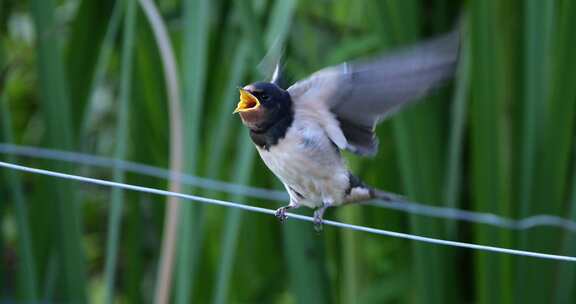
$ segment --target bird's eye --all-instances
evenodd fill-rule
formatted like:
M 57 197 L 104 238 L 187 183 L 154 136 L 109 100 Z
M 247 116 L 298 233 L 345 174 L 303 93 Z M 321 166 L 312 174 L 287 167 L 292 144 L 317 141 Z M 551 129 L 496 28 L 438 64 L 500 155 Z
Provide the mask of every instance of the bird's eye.
M 262 94 L 260 97 L 265 101 L 268 101 L 270 98 L 270 96 L 266 94 Z

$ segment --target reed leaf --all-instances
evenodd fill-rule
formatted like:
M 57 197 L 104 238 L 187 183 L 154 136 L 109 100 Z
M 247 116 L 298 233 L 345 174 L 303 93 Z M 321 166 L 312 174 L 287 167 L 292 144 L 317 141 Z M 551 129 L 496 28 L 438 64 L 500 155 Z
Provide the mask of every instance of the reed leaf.
M 547 80 L 550 72 L 549 68 L 550 60 L 549 53 L 554 1 L 538 1 L 528 0 L 525 5 L 524 23 L 525 27 L 525 44 L 524 49 L 525 53 L 524 96 L 524 116 L 522 129 L 523 137 L 521 151 L 522 155 L 519 175 L 520 183 L 520 216 L 525 217 L 529 215 L 533 199 L 532 191 L 533 187 L 535 168 L 534 168 L 537 146 L 540 140 L 538 133 L 541 127 L 545 106 L 544 101 L 546 97 L 548 88 Z M 521 244 L 525 246 L 528 240 L 524 239 Z
M 487 212 L 495 212 L 502 215 L 509 215 L 511 211 L 509 169 L 509 151 L 506 131 L 510 129 L 505 118 L 508 86 L 505 76 L 509 72 L 505 53 L 506 30 L 496 28 L 501 16 L 493 13 L 502 9 L 500 1 L 482 1 L 472 3 L 470 31 L 471 42 L 472 102 L 470 109 L 471 125 L 472 180 L 473 202 L 477 209 Z M 510 258 L 505 256 L 498 256 L 476 253 L 476 287 L 479 293 L 478 301 L 481 303 L 510 302 L 512 285 Z M 478 243 L 509 247 L 511 240 L 506 232 L 487 227 L 478 227 L 475 239 Z
M 545 103 L 549 88 L 548 78 L 551 72 L 550 68 L 551 36 L 552 37 L 554 1 L 527 1 L 524 7 L 524 39 L 525 43 L 524 48 L 525 56 L 524 69 L 524 103 L 521 150 L 521 163 L 519 167 L 519 215 L 523 218 L 534 213 L 534 206 L 536 202 L 535 190 L 538 179 L 537 163 L 539 146 L 542 142 L 544 134 L 542 128 L 544 121 L 546 108 Z M 529 279 L 525 276 L 526 269 L 530 267 L 531 262 L 524 259 L 519 259 L 517 267 L 518 278 L 516 295 L 518 299 L 531 299 L 532 295 L 524 289 Z M 531 242 L 532 234 L 524 232 L 519 237 L 519 246 L 526 249 Z
M 330 245 L 325 246 L 322 238 L 314 234 L 310 226 L 295 222 L 289 220 L 285 225 L 283 232 L 284 255 L 289 276 L 290 290 L 296 303 L 331 303 L 335 297 L 339 293 L 331 288 L 331 286 L 326 265 L 328 260 Z
M 170 170 L 173 178 L 169 184 L 169 190 L 173 192 L 181 192 L 181 185 L 177 175 L 183 172 L 183 133 L 180 90 L 176 60 L 171 41 L 165 24 L 154 2 L 150 0 L 141 0 L 140 3 L 153 32 L 162 62 L 167 94 L 170 122 L 170 162 Z M 166 200 L 168 205 L 165 214 L 162 244 L 154 297 L 155 303 L 166 303 L 170 300 L 178 227 L 181 202 L 176 197 L 171 197 Z
M 25 302 L 35 302 L 39 300 L 38 284 L 36 262 L 34 258 L 34 248 L 31 235 L 28 211 L 28 204 L 23 187 L 23 183 L 21 175 L 18 172 L 6 170 L 4 176 L 11 193 L 17 225 L 18 237 L 18 252 L 21 259 L 18 265 L 17 276 L 20 294 L 17 298 Z M 0 118 L 1 122 L 0 126 L 2 130 L 1 136 L 3 141 L 10 143 L 14 143 L 13 130 L 11 112 L 7 101 L 5 97 L 4 89 L 6 85 L 4 75 L 0 76 Z M 5 161 L 15 163 L 16 161 L 15 156 L 6 156 Z M 2 206 L 3 209 L 8 206 Z
M 218 304 L 228 303 L 228 297 L 230 281 L 237 249 L 237 244 L 240 234 L 242 215 L 241 210 L 236 209 L 227 211 L 223 235 L 221 249 L 220 265 L 217 274 L 217 278 L 215 286 L 213 290 L 213 303 Z M 234 174 L 232 181 L 239 184 L 246 184 L 250 179 L 252 171 L 255 151 L 247 132 L 241 132 L 237 143 L 239 154 L 235 161 L 236 165 L 234 169 Z M 231 201 L 242 201 L 245 197 L 238 195 L 230 197 Z
M 457 74 L 454 97 L 451 109 L 451 129 L 449 139 L 449 149 L 446 162 L 447 166 L 444 192 L 443 196 L 446 206 L 452 208 L 458 208 L 458 203 L 461 196 L 462 186 L 462 176 L 464 140 L 467 115 L 467 102 L 469 97 L 470 77 L 470 49 L 468 43 L 468 39 L 464 37 L 463 45 L 459 61 L 459 68 Z M 446 224 L 447 234 L 451 239 L 457 238 L 457 229 L 455 221 L 451 221 Z M 464 30 L 463 37 L 467 34 Z
M 200 131 L 202 120 L 204 90 L 207 71 L 209 18 L 211 11 L 212 2 L 205 0 L 188 0 L 183 3 L 183 15 L 184 21 L 182 59 L 182 92 L 184 117 L 184 155 L 186 155 L 184 166 L 185 171 L 193 174 L 198 172 L 198 168 L 200 145 Z M 179 246 L 177 256 L 178 269 L 177 267 L 175 286 L 176 303 L 190 303 L 194 284 L 193 279 L 196 271 L 200 253 L 201 237 L 200 230 L 203 223 L 203 206 L 185 204 L 181 210 L 179 233 Z
M 557 283 L 556 289 L 554 295 L 555 303 L 569 303 L 573 299 L 575 295 L 573 286 L 575 285 L 576 277 L 576 266 L 572 265 L 558 265 L 558 274 L 556 279 Z M 569 210 L 569 219 L 576 221 L 576 162 L 572 172 L 572 182 L 570 191 Z M 565 232 L 562 245 L 563 254 L 574 256 L 576 255 L 576 238 L 573 232 Z
M 222 254 L 213 296 L 213 303 L 226 303 L 237 246 L 237 238 L 240 232 L 241 226 L 242 215 L 239 210 L 229 210 L 226 216 L 226 220 L 223 233 L 221 250 Z M 268 31 L 264 34 L 265 38 L 265 44 L 270 48 L 276 43 L 283 45 L 292 19 L 295 4 L 294 1 L 275 1 L 269 20 Z M 233 180 L 237 183 L 242 184 L 246 184 L 250 181 L 250 177 L 255 151 L 251 141 L 246 132 L 242 132 L 237 145 L 239 153 L 233 173 Z M 256 47 L 252 50 L 259 56 L 263 55 L 263 52 L 257 48 L 261 43 L 254 42 Z M 251 15 L 256 15 L 251 8 L 244 8 L 241 10 Z M 240 196 L 233 196 L 233 200 L 238 201 L 244 198 Z M 244 23 L 245 31 L 250 29 L 246 23 Z M 252 35 L 247 34 L 252 39 L 257 38 Z M 239 4 L 240 7 L 246 4 Z M 241 43 L 240 48 L 244 47 Z
M 53 148 L 65 150 L 72 150 L 75 146 L 74 134 L 72 126 L 71 108 L 63 60 L 59 45 L 61 46 L 55 19 L 55 6 L 53 0 L 31 0 L 30 5 L 36 32 L 37 61 L 41 108 L 47 133 L 46 144 Z M 51 197 L 52 212 L 51 219 L 45 231 L 51 231 L 47 238 L 52 240 L 56 247 L 51 248 L 49 252 L 57 253 L 57 262 L 61 275 L 62 297 L 58 300 L 79 303 L 86 302 L 86 276 L 84 260 L 84 254 L 81 247 L 81 230 L 79 208 L 76 197 L 69 182 L 50 180 L 44 181 L 52 186 L 46 188 L 45 197 Z M 49 168 L 59 171 L 71 171 L 68 166 L 49 164 Z
M 573 143 L 574 112 L 576 103 L 576 89 L 573 84 L 576 80 L 576 61 L 570 50 L 576 46 L 576 37 L 573 29 L 574 23 L 574 11 L 576 7 L 572 1 L 562 1 L 557 3 L 557 7 L 554 11 L 555 15 L 550 56 L 550 77 L 548 77 L 548 87 L 541 128 L 542 138 L 538 147 L 538 161 L 535 166 L 537 171 L 534 186 L 533 201 L 540 203 L 530 205 L 530 213 L 544 213 L 562 215 L 566 214 L 566 194 L 568 190 L 569 168 Z M 518 270 L 521 274 L 518 284 L 521 288 L 530 291 L 518 295 L 519 301 L 530 301 L 541 302 L 549 301 L 557 284 L 552 280 L 546 280 L 537 285 L 532 279 L 542 276 L 551 278 L 556 275 L 557 265 L 543 261 L 531 262 L 521 259 Z M 548 229 L 538 229 L 528 234 L 526 244 L 528 250 L 537 250 L 556 251 L 560 248 L 561 238 L 556 230 Z
M 441 187 L 440 182 L 443 178 L 443 160 L 441 156 L 445 144 L 441 131 L 442 116 L 438 114 L 438 104 L 428 102 L 407 110 L 396 117 L 392 120 L 401 174 L 405 192 L 412 199 L 429 203 L 439 202 L 441 198 Z M 413 247 L 415 286 L 415 301 L 421 303 L 447 303 L 449 299 L 449 291 L 444 281 L 433 279 L 432 274 L 449 271 L 445 265 L 448 261 L 443 248 L 425 246 L 416 243 Z M 388 6 L 391 28 L 389 32 L 396 42 L 413 42 L 419 35 L 419 27 L 420 5 L 415 1 L 409 1 L 402 3 L 389 1 Z M 436 221 L 414 217 L 411 220 L 411 231 L 417 234 L 436 236 L 442 235 L 442 230 Z M 405 26 L 406 19 L 409 25 Z
M 105 33 L 99 48 L 94 69 L 94 74 L 91 80 L 86 103 L 82 115 L 82 121 L 80 127 L 80 150 L 88 150 L 88 145 L 87 140 L 89 133 L 89 124 L 93 109 L 95 105 L 97 96 L 97 88 L 104 83 L 107 68 L 110 66 L 114 48 L 114 42 L 117 36 L 121 26 L 122 17 L 124 16 L 124 6 L 122 1 L 117 1 L 115 4 L 107 24 Z
M 136 23 L 136 0 L 125 0 L 126 12 L 124 23 L 124 30 L 121 61 L 122 62 L 120 80 L 120 94 L 118 104 L 118 111 L 116 131 L 116 142 L 114 154 L 115 159 L 121 160 L 126 158 L 128 152 L 129 116 L 131 93 L 132 72 Z M 106 303 L 113 303 L 115 292 L 116 271 L 118 250 L 119 243 L 124 200 L 124 191 L 118 188 L 113 188 L 111 194 L 111 203 L 109 211 L 108 233 L 106 255 L 105 271 L 104 275 L 106 284 L 106 292 L 105 299 Z M 122 183 L 125 179 L 125 175 L 124 170 L 115 165 L 113 172 L 113 177 L 114 181 Z
M 114 0 L 94 1 L 85 0 L 80 2 L 79 7 L 71 26 L 71 34 L 67 45 L 66 60 L 67 78 L 69 85 L 69 93 L 71 100 L 74 100 L 71 106 L 72 113 L 84 113 L 90 94 L 93 89 L 92 84 L 94 79 L 101 47 L 108 29 L 108 20 L 110 20 L 115 2 L 119 2 Z M 76 127 L 80 127 L 85 116 L 79 115 L 73 115 L 72 120 L 72 124 Z
M 130 159 L 134 161 L 168 168 L 169 164 L 168 158 L 170 147 L 169 112 L 166 95 L 168 88 L 165 84 L 165 76 L 162 71 L 163 63 L 151 28 L 148 25 L 143 12 L 136 22 L 139 26 L 136 35 L 136 43 L 132 94 L 133 105 L 130 111 Z M 154 260 L 151 265 L 145 253 L 149 248 L 149 238 L 154 235 L 155 245 L 154 252 L 161 255 L 160 240 L 156 237 L 162 237 L 163 243 L 163 219 L 166 214 L 167 205 L 160 202 L 165 200 L 161 198 L 156 199 L 127 192 L 125 207 L 126 223 L 123 227 L 123 261 L 122 266 L 131 270 L 122 274 L 122 294 L 137 302 L 141 302 L 151 297 L 154 292 L 153 288 L 143 287 L 145 283 L 158 281 L 161 276 L 151 277 L 150 281 L 141 280 L 151 271 L 150 267 L 158 267 L 158 261 Z M 127 182 L 133 184 L 143 184 L 161 188 L 170 187 L 165 182 L 137 175 L 127 174 Z

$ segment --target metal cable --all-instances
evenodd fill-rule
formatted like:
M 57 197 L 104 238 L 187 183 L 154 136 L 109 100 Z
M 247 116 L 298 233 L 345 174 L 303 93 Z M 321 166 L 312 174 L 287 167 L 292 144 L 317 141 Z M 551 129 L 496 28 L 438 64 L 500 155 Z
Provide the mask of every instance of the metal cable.
M 271 215 L 275 215 L 275 210 L 215 199 L 145 187 L 80 176 L 23 166 L 4 162 L 0 162 L 0 167 L 31 173 L 71 180 L 134 191 L 165 196 L 173 196 L 182 199 L 243 210 Z M 550 254 L 483 245 L 439 239 L 391 231 L 328 220 L 322 221 L 326 225 L 370 233 L 378 235 L 388 236 L 433 244 L 464 248 L 521 256 L 562 261 L 576 262 L 576 257 Z M 314 218 L 297 214 L 289 213 L 287 217 L 303 221 L 312 222 Z
M 288 200 L 287 194 L 283 191 L 272 190 L 235 184 L 186 174 L 171 175 L 169 170 L 148 165 L 87 154 L 55 150 L 43 148 L 17 145 L 6 143 L 0 143 L 0 153 L 69 162 L 91 166 L 110 168 L 117 166 L 125 171 L 168 180 L 178 179 L 181 183 L 201 188 L 256 198 L 284 202 Z M 371 205 L 413 214 L 438 218 L 450 219 L 489 225 L 506 229 L 523 230 L 544 226 L 559 227 L 569 231 L 576 231 L 576 222 L 561 217 L 549 215 L 536 215 L 517 220 L 489 213 L 470 211 L 452 208 L 427 205 L 408 201 L 396 202 L 374 201 Z

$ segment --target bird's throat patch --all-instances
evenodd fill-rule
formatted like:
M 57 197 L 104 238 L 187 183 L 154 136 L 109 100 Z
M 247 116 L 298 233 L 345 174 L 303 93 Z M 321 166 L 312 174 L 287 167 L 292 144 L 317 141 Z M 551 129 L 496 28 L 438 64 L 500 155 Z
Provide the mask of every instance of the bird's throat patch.
M 262 131 L 250 130 L 250 136 L 254 144 L 263 149 L 267 151 L 273 146 L 277 144 L 282 138 L 284 138 L 294 119 L 294 115 L 291 111 L 289 114 L 283 117 L 269 127 Z

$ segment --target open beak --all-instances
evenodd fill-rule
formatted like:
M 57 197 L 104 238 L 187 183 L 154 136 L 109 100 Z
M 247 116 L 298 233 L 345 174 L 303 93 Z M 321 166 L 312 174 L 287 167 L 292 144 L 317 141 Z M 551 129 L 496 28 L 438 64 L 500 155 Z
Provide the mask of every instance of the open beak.
M 245 112 L 249 111 L 254 110 L 260 107 L 260 103 L 256 97 L 248 91 L 244 89 L 240 88 L 239 90 L 240 94 L 240 100 L 237 105 L 236 109 L 234 110 L 233 114 L 240 112 Z

